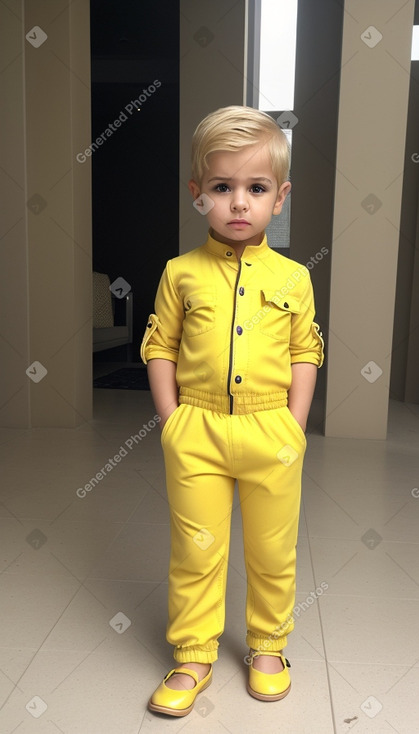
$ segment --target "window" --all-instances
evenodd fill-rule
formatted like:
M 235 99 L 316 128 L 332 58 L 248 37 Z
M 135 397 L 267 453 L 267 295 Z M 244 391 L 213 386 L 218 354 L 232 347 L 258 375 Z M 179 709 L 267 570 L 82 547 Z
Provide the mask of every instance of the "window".
M 261 0 L 260 39 L 259 92 L 258 108 L 264 111 L 293 110 L 294 104 L 294 97 L 297 9 L 297 0 Z
M 247 26 L 248 30 L 247 82 L 246 95 L 247 104 L 268 113 L 280 124 L 292 148 L 292 130 L 299 121 L 292 113 L 294 102 L 297 14 L 298 0 L 248 0 Z M 270 244 L 273 248 L 288 248 L 290 243 L 290 216 L 291 198 L 288 194 L 280 217 L 273 217 L 267 231 Z
M 415 25 L 414 27 L 413 25 L 412 43 L 411 60 L 415 61 L 419 60 L 419 26 Z

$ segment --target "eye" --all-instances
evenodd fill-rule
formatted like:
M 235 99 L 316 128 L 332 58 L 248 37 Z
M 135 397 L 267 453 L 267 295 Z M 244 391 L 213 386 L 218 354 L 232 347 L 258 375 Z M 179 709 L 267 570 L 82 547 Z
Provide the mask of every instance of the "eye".
M 253 184 L 251 187 L 251 191 L 256 194 L 262 193 L 266 191 L 265 187 L 259 184 Z
M 214 191 L 219 191 L 217 192 L 223 193 L 227 192 L 229 189 L 228 185 L 224 183 L 220 183 L 214 186 Z

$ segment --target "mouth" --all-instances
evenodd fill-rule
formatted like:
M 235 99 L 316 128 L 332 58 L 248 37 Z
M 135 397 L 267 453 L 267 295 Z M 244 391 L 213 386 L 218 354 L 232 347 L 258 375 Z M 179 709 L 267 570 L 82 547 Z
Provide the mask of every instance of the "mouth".
M 235 220 L 231 220 L 231 221 L 227 223 L 230 225 L 247 225 L 251 224 L 246 220 L 242 219 L 236 219 Z

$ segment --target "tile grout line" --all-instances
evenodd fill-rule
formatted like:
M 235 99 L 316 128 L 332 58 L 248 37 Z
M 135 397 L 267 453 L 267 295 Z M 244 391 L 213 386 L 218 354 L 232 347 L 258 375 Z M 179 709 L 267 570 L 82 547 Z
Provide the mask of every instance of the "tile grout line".
M 321 629 L 322 641 L 326 671 L 327 683 L 328 685 L 330 710 L 332 718 L 332 722 L 334 730 L 334 734 L 337 734 L 337 728 L 335 711 L 334 707 L 331 682 L 327 657 L 327 649 L 324 629 L 320 606 L 320 598 L 318 598 L 317 610 L 320 628 Z M 316 589 L 317 587 L 316 575 L 314 565 L 308 519 L 306 515 L 305 503 L 303 501 L 303 509 L 307 532 L 307 541 L 313 580 Z

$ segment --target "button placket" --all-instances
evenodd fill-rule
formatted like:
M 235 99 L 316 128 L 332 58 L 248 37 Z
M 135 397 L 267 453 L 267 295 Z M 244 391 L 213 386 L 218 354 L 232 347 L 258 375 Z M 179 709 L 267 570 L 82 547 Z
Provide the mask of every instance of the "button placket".
M 234 330 L 238 336 L 242 336 L 244 332 L 244 328 L 240 323 L 246 314 L 247 300 L 246 301 L 239 299 L 236 302 L 236 308 Z M 240 343 L 234 340 L 233 348 L 234 352 L 234 364 L 236 361 L 237 349 L 238 351 L 238 369 L 243 368 L 243 364 L 247 362 L 246 351 L 247 342 L 242 342 L 240 339 Z M 238 386 L 242 384 L 244 380 L 244 374 L 236 374 L 234 377 L 234 384 Z M 245 286 L 237 284 L 237 293 L 240 298 L 244 297 L 246 293 L 246 289 Z M 243 270 L 241 274 L 241 280 L 243 277 Z

